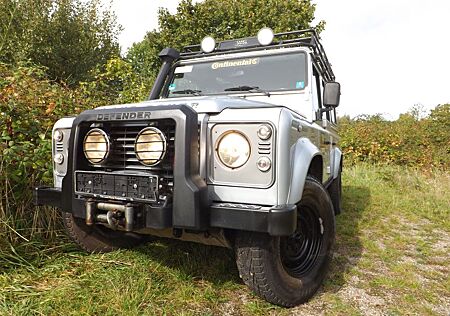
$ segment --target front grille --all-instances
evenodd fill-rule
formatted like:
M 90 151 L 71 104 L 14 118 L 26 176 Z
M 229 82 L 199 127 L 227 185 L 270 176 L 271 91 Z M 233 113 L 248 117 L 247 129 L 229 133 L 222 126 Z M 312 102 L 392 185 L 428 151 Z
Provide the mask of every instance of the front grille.
M 101 172 L 105 174 L 138 174 L 142 175 L 146 174 L 157 177 L 158 186 L 155 191 L 159 201 L 164 202 L 173 194 L 174 179 L 173 174 L 173 166 L 175 154 L 175 122 L 171 119 L 163 119 L 159 120 L 142 122 L 109 122 L 95 123 L 88 125 L 86 133 L 94 128 L 98 128 L 104 131 L 108 135 L 110 142 L 110 153 L 105 161 L 98 165 L 92 164 L 87 165 L 77 171 Z M 137 157 L 135 151 L 135 144 L 136 138 L 141 131 L 150 128 L 156 128 L 160 130 L 164 136 L 166 141 L 166 152 L 162 159 L 158 164 L 151 166 L 142 164 Z M 84 139 L 84 135 L 80 135 L 80 139 Z
M 108 127 L 112 145 L 112 151 L 110 157 L 106 163 L 100 167 L 111 169 L 131 169 L 138 170 L 161 171 L 170 171 L 173 169 L 175 133 L 175 124 L 170 120 L 162 120 L 144 124 L 134 124 L 114 123 Z M 163 160 L 158 164 L 154 166 L 147 166 L 142 164 L 137 157 L 135 151 L 135 140 L 140 131 L 148 127 L 155 127 L 162 131 L 166 139 L 167 143 L 166 153 Z

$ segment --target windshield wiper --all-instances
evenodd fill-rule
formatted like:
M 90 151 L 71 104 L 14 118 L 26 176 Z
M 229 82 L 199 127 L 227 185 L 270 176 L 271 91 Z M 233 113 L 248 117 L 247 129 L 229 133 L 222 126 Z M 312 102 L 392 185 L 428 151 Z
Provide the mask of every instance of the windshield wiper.
M 186 89 L 184 90 L 173 91 L 172 94 L 190 94 L 196 96 L 201 96 L 202 94 L 201 95 L 201 90 Z
M 269 92 L 259 88 L 260 87 L 255 86 L 251 86 L 241 85 L 243 86 L 238 86 L 225 89 L 223 90 L 226 91 L 242 91 L 255 92 L 259 92 L 264 94 L 269 97 L 270 97 L 270 93 Z

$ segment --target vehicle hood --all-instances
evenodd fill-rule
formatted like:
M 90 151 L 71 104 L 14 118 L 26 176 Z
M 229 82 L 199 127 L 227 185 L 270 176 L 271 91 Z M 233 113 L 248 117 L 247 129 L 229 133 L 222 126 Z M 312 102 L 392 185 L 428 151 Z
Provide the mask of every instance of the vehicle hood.
M 138 103 L 104 106 L 97 108 L 98 109 L 110 109 L 127 108 L 131 107 L 135 108 L 153 106 L 176 105 L 185 105 L 189 106 L 199 113 L 219 113 L 228 108 L 259 108 L 280 107 L 276 105 L 259 101 L 245 99 L 240 97 L 220 96 L 202 96 L 200 97 L 191 97 L 181 98 L 163 99 L 151 100 Z

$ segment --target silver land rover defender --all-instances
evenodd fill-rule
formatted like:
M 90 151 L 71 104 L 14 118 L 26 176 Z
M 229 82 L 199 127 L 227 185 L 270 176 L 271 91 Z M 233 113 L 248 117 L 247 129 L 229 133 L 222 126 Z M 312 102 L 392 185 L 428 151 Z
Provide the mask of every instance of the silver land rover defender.
M 34 192 L 36 205 L 52 205 L 61 209 L 65 226 L 70 237 L 86 251 L 99 252 L 134 246 L 145 240 L 146 235 L 174 238 L 235 249 L 237 266 L 242 279 L 254 292 L 269 302 L 288 307 L 307 301 L 319 288 L 329 267 L 335 235 L 335 215 L 341 211 L 341 185 L 342 153 L 338 146 L 335 108 L 339 105 L 340 89 L 317 33 L 313 29 L 274 34 L 270 28 L 264 28 L 254 37 L 217 42 L 211 37 L 206 37 L 201 44 L 185 47 L 181 53 L 169 47 L 161 51 L 162 66 L 148 100 L 142 103 L 108 106 L 86 111 L 76 117 L 60 119 L 53 128 L 54 187 L 38 187 Z

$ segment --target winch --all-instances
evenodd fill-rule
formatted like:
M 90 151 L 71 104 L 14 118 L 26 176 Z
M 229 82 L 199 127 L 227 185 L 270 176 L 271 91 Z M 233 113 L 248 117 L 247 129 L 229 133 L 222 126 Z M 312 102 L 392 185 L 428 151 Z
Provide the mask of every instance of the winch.
M 122 204 L 105 203 L 105 202 L 98 203 L 91 200 L 86 201 L 86 223 L 89 227 L 96 223 L 100 223 L 105 224 L 111 228 L 116 230 L 119 226 L 124 227 L 125 231 L 133 231 L 134 225 L 135 207 L 131 204 L 122 205 Z M 106 211 L 106 213 L 98 212 L 99 211 Z

